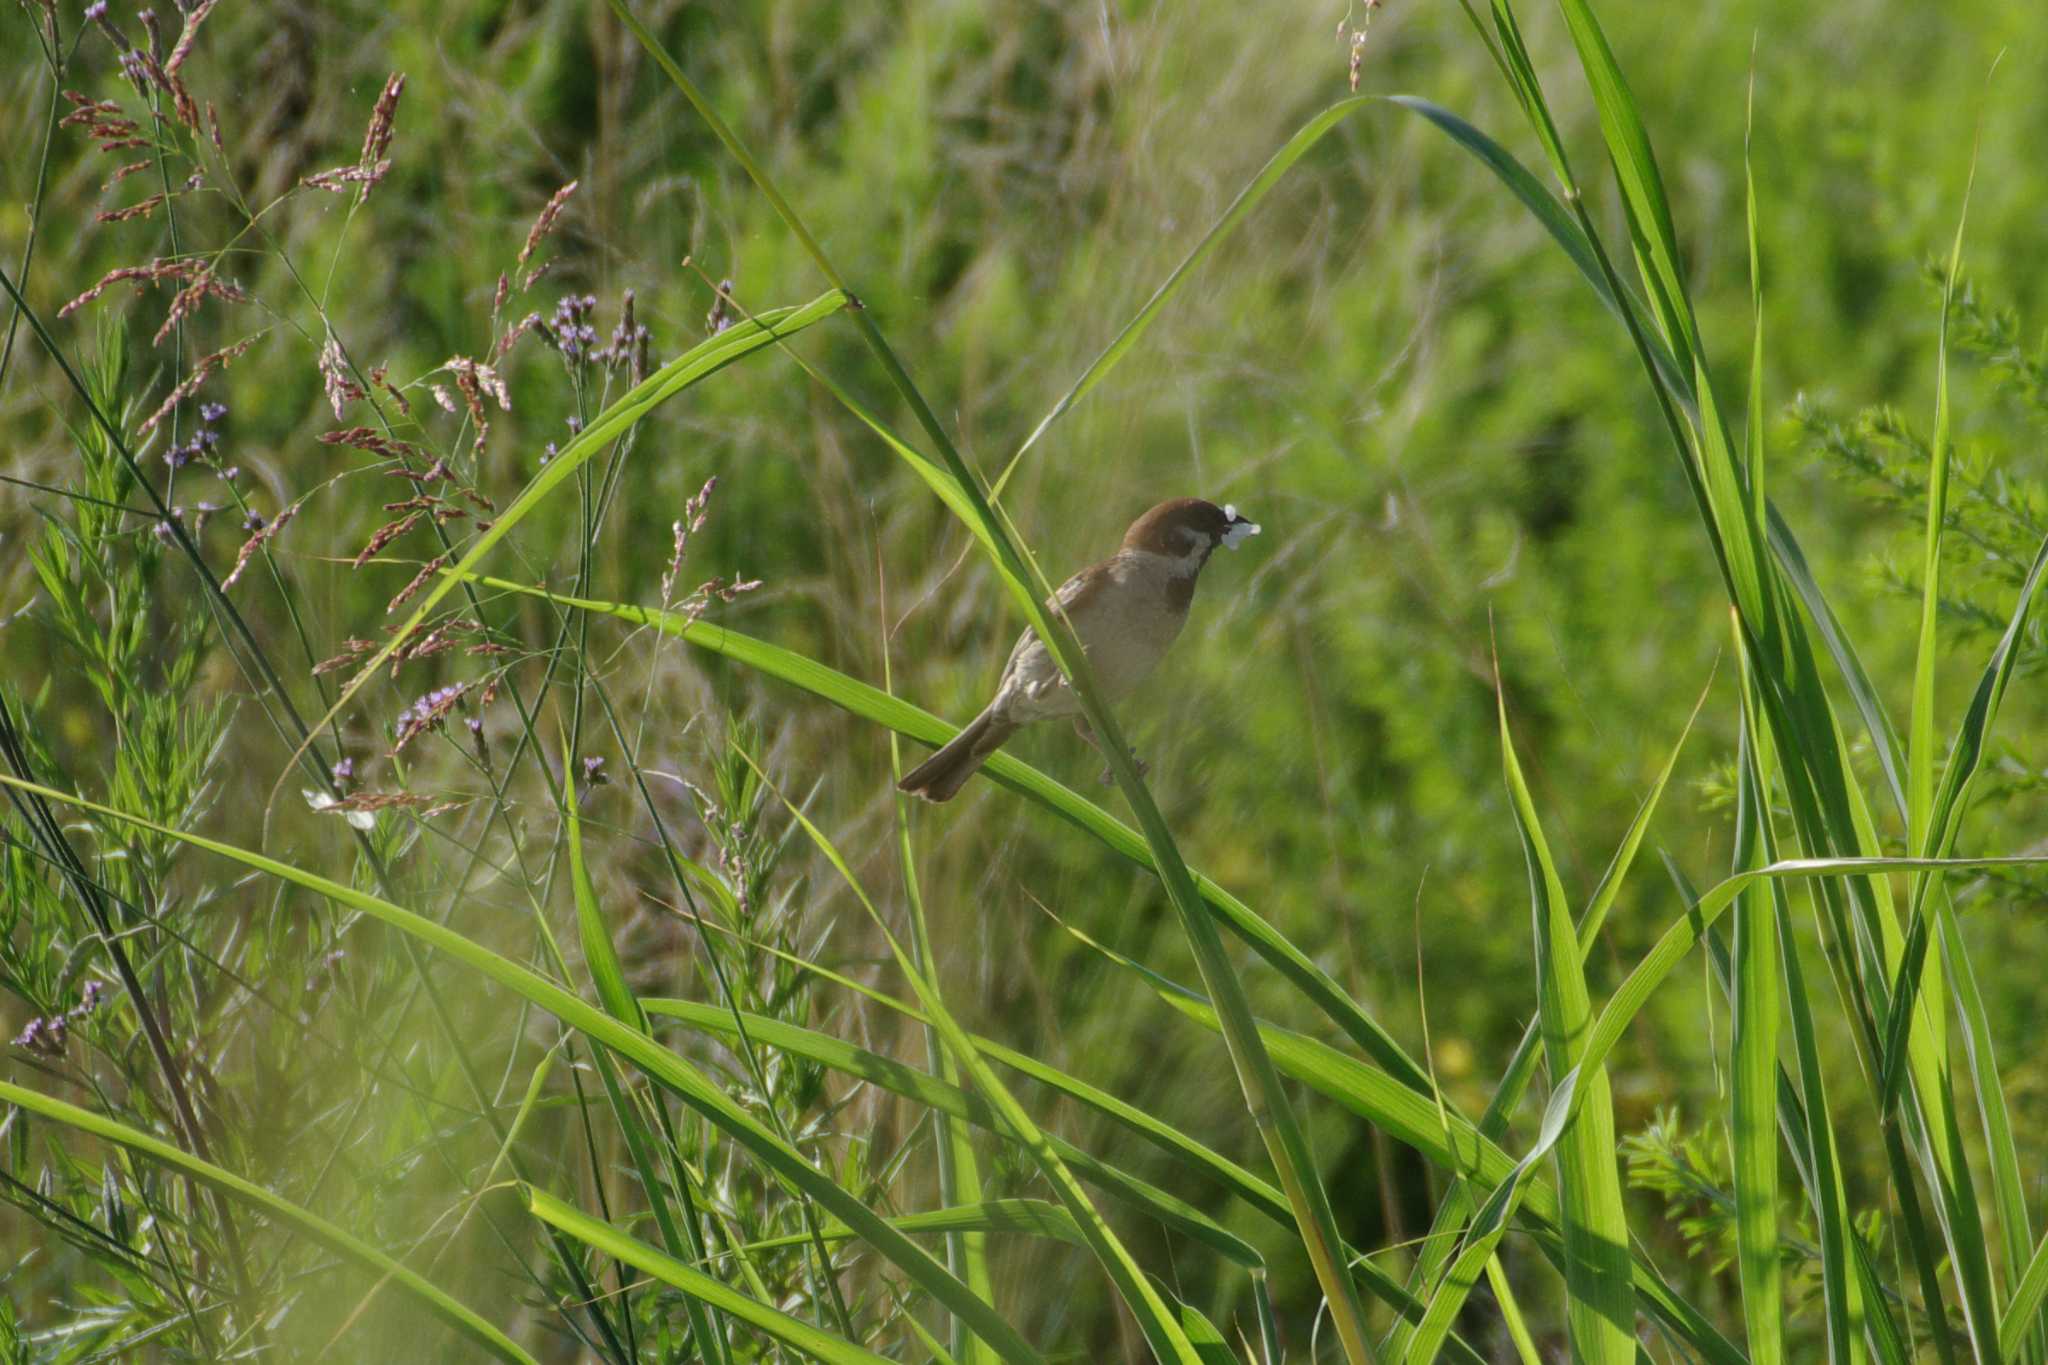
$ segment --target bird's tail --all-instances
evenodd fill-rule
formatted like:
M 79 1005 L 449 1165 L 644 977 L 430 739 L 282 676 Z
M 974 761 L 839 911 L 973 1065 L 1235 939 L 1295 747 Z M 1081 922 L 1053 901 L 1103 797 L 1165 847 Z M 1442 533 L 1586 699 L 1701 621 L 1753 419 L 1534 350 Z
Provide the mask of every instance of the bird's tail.
M 998 718 L 992 707 L 983 711 L 950 742 L 900 780 L 899 790 L 936 802 L 945 802 L 955 796 L 974 773 L 1019 728 L 1014 723 Z

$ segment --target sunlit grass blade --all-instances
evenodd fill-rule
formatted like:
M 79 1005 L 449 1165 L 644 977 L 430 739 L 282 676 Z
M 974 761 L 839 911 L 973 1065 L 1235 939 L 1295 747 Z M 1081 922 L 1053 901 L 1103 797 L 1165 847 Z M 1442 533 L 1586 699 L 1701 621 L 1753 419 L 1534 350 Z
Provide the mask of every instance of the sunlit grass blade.
M 769 1170 L 859 1232 L 864 1241 L 945 1306 L 966 1318 L 977 1333 L 1007 1359 L 1037 1365 L 1041 1357 L 1003 1318 L 925 1252 L 784 1142 L 684 1059 L 540 975 L 435 922 L 371 894 L 249 850 L 167 826 L 82 798 L 0 774 L 0 784 L 164 836 L 301 888 L 377 920 L 442 953 L 519 996 L 638 1067 L 649 1078 L 684 1101 Z
M 2016 1357 L 2024 1350 L 2029 1336 L 2035 1329 L 2048 1297 L 2048 1237 L 2044 1237 L 2024 1262 L 2000 1325 L 2001 1348 L 2008 1357 Z
M 288 1226 L 379 1281 L 388 1281 L 493 1357 L 520 1365 L 535 1365 L 534 1359 L 503 1333 L 427 1279 L 339 1227 L 249 1181 L 140 1130 L 26 1088 L 0 1080 L 0 1101 L 112 1144 L 169 1167 Z M 65 800 L 60 793 L 45 793 L 50 799 Z
M 527 1185 L 521 1188 L 531 1214 L 594 1248 L 707 1305 L 723 1311 L 763 1333 L 829 1365 L 889 1365 L 889 1358 L 837 1337 L 730 1288 L 726 1284 L 588 1215 L 543 1190 Z
M 903 947 L 835 845 L 798 805 L 783 797 L 784 806 L 860 902 L 917 995 L 929 1022 L 938 1030 L 950 1054 L 972 1082 L 976 1091 L 995 1109 L 1014 1138 L 1027 1150 L 1077 1225 L 1086 1244 L 1117 1289 L 1157 1358 L 1198 1365 L 1200 1359 L 1180 1323 L 1142 1268 L 1100 1214 L 1056 1148 L 988 1064 L 973 1041 L 945 1007 L 941 994 L 925 977 L 919 964 Z
M 1758 880 L 1735 900 L 1732 965 L 1733 1027 L 1731 1070 L 1730 1161 L 1736 1200 L 1737 1255 L 1748 1350 L 1756 1365 L 1777 1365 L 1783 1358 L 1783 1296 L 1778 1223 L 1778 1040 L 1780 1017 L 1780 967 L 1776 884 Z M 1734 862 L 1737 871 L 1753 870 L 1770 862 L 1771 843 L 1767 829 L 1771 768 L 1758 728 L 1758 717 L 1751 690 L 1755 684 L 1745 657 Z
M 1954 295 L 1959 273 L 1975 164 L 1974 156 L 1943 280 L 1937 339 L 1935 410 L 1929 449 L 1924 540 L 1922 559 L 1922 595 L 1910 707 L 1908 746 L 1908 850 L 1923 856 L 1931 852 L 1930 834 L 1936 761 L 1934 723 L 1934 671 L 1937 660 L 1941 549 L 1947 513 L 1947 494 L 1952 421 L 1949 394 L 1949 347 Z
M 1518 1165 L 1512 1177 L 1498 1185 L 1476 1212 L 1465 1235 L 1462 1249 L 1444 1274 L 1421 1322 L 1416 1327 L 1401 1358 L 1408 1365 L 1432 1365 L 1442 1348 L 1443 1342 L 1469 1295 L 1494 1258 L 1501 1237 L 1507 1229 L 1527 1166 Z
M 1582 1096 L 1575 1118 L 1556 1142 L 1563 1233 L 1567 1255 L 1568 1318 L 1574 1358 L 1599 1365 L 1627 1365 L 1635 1358 L 1635 1298 L 1630 1276 L 1628 1230 L 1622 1200 L 1612 1112 L 1606 1074 L 1598 1065 L 1580 1070 L 1592 1011 L 1575 927 L 1515 753 L 1502 692 L 1496 687 L 1505 780 L 1527 862 L 1534 928 L 1538 1003 L 1546 1055 L 1554 1076 L 1574 1070 Z

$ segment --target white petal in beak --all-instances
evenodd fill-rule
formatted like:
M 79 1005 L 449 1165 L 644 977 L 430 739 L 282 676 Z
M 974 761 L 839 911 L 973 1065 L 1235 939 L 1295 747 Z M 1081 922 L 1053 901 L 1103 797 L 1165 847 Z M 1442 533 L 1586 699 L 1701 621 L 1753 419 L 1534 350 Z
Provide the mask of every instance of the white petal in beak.
M 1223 510 L 1231 522 L 1221 539 L 1220 544 L 1227 549 L 1235 550 L 1248 538 L 1260 533 L 1261 527 L 1256 523 L 1241 518 L 1233 505 L 1226 505 Z

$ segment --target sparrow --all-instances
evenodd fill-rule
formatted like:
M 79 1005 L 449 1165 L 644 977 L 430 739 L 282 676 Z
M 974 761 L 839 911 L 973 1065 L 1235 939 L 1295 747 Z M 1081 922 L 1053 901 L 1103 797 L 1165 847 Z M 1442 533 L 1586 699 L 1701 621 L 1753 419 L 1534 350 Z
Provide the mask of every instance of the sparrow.
M 1234 549 L 1262 529 L 1229 505 L 1219 506 L 1197 498 L 1177 498 L 1154 506 L 1130 525 L 1114 555 L 1071 576 L 1047 601 L 1048 612 L 1064 614 L 1082 645 L 1103 695 L 1112 701 L 1128 694 L 1156 667 L 1186 622 L 1198 576 L 1217 547 Z M 1048 719 L 1074 717 L 1078 733 L 1093 746 L 1097 742 L 1077 694 L 1036 632 L 1027 629 L 1012 648 L 994 698 L 954 739 L 900 780 L 899 790 L 936 802 L 951 800 L 984 762 L 1022 726 Z

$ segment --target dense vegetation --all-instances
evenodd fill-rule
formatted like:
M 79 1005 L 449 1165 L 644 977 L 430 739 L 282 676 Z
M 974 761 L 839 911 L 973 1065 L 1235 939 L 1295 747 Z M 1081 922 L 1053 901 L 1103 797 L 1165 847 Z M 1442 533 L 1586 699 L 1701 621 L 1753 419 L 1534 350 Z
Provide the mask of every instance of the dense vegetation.
M 2048 524 L 2037 94 L 2048 77 L 2048 9 L 1849 0 L 1800 7 L 1528 6 L 578 5 L 56 6 L 26 0 L 0 22 L 0 1023 L 0 1341 L 13 1358 L 869 1359 L 1393 1359 L 2048 1360 L 2048 1260 L 2036 1261 L 2048 1072 L 2035 1054 L 2045 633 L 2030 597 Z M 1240 504 L 1267 533 L 1210 569 L 1173 667 L 1118 715 L 1150 771 L 1097 787 L 1098 756 L 1049 726 L 943 809 L 900 803 L 891 776 L 978 707 L 1032 603 L 1154 500 L 1185 492 Z M 1847 872 L 1840 859 L 1907 855 L 1966 864 Z M 1832 860 L 1815 875 L 1726 880 L 1790 858 Z

